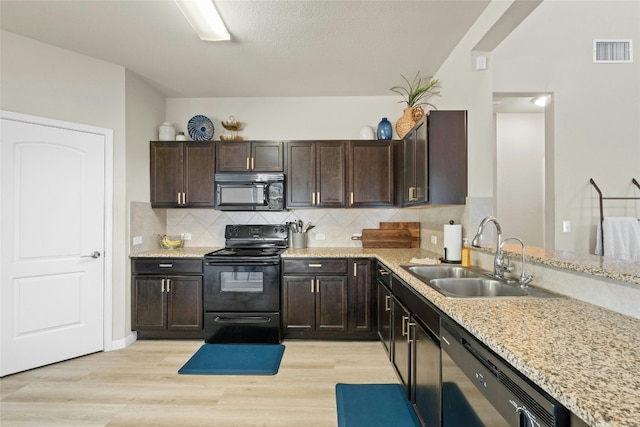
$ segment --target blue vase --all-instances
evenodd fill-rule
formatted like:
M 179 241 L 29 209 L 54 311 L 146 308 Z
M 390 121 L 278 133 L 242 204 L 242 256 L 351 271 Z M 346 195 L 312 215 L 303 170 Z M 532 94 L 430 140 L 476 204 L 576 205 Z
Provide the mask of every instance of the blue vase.
M 388 140 L 392 139 L 392 126 L 390 122 L 388 121 L 386 117 L 383 117 L 381 121 L 379 123 L 377 129 L 377 136 L 378 140 Z

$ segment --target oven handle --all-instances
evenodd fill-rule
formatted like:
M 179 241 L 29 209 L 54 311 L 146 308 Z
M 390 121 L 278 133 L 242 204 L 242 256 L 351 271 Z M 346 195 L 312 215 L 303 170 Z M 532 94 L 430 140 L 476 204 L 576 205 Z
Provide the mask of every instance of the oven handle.
M 213 322 L 220 323 L 267 323 L 271 322 L 271 317 L 265 316 L 248 316 L 228 317 L 216 316 Z
M 277 265 L 281 264 L 279 260 L 272 261 L 235 261 L 237 262 L 231 261 L 205 261 L 205 266 L 221 267 L 228 266 L 264 266 Z

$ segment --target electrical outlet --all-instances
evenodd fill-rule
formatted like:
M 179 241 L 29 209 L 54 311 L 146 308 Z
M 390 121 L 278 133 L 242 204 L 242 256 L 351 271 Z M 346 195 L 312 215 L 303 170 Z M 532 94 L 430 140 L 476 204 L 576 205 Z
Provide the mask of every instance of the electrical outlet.
M 185 240 L 191 240 L 192 236 L 191 238 L 191 233 L 182 233 L 181 236 L 182 234 L 182 239 Z
M 141 245 L 143 241 L 143 237 L 141 236 L 136 236 L 134 237 L 133 238 L 133 245 Z
M 316 233 L 315 235 L 315 239 L 318 240 L 325 240 L 325 238 L 326 238 L 324 233 Z
M 571 231 L 571 221 L 569 220 L 563 220 L 563 233 L 570 233 Z
M 430 240 L 432 245 L 433 244 L 437 244 L 438 240 L 436 235 L 431 235 Z

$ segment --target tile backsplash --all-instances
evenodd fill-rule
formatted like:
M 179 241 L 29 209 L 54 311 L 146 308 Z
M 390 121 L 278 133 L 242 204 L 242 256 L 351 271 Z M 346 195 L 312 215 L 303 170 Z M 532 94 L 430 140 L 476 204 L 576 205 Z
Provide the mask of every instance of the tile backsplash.
M 224 247 L 224 229 L 226 225 L 238 223 L 247 224 L 281 224 L 291 221 L 301 220 L 305 223 L 310 222 L 316 226 L 308 232 L 307 247 L 361 247 L 361 241 L 351 239 L 352 235 L 361 232 L 363 228 L 379 228 L 379 222 L 421 222 L 421 247 L 438 253 L 442 252 L 443 225 L 453 219 L 457 223 L 461 223 L 466 211 L 465 206 L 449 206 L 420 208 L 358 209 L 301 209 L 276 212 L 241 212 L 221 211 L 210 209 L 151 209 L 149 203 L 131 202 L 131 236 L 144 235 L 144 242 L 154 241 L 156 234 L 172 234 L 191 233 L 191 240 L 185 241 L 185 246 L 194 247 Z M 166 216 L 164 230 L 158 232 L 159 225 Z M 145 250 L 150 248 L 136 246 L 134 250 Z M 435 236 L 438 243 L 431 243 L 431 236 Z

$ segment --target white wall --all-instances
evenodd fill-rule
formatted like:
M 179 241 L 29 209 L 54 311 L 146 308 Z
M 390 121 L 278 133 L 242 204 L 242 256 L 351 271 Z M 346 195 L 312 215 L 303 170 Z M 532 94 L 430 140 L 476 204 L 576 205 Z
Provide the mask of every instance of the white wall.
M 527 246 L 544 247 L 544 154 L 545 134 L 544 114 L 505 113 L 496 115 L 497 172 L 496 212 L 507 237 L 519 237 Z
M 165 108 L 165 98 L 152 88 L 136 74 L 127 70 L 125 74 L 126 157 L 126 212 L 127 226 L 125 230 L 124 240 L 127 254 L 131 253 L 132 238 L 131 231 L 141 227 L 132 227 L 132 218 L 135 223 L 135 214 L 141 209 L 140 205 L 147 206 L 150 198 L 150 158 L 149 140 L 156 138 L 159 124 L 163 122 L 166 113 Z M 126 291 L 118 296 L 118 310 L 118 315 L 124 322 L 122 327 L 126 334 L 131 332 L 131 320 L 130 263 L 124 259 Z M 144 227 L 151 230 L 149 234 L 154 235 L 162 232 L 157 221 L 147 220 Z M 158 247 L 155 239 L 147 238 L 144 242 L 145 247 L 149 249 Z M 147 203 L 145 204 L 134 204 L 138 201 Z M 151 219 L 157 219 L 153 214 Z
M 0 37 L 0 84 L 2 88 L 0 95 L 0 109 L 107 128 L 114 130 L 113 153 L 113 250 L 111 256 L 113 260 L 113 340 L 123 339 L 130 331 L 125 331 L 125 307 L 118 301 L 124 301 L 127 290 L 126 263 L 128 256 L 125 238 L 127 223 L 125 150 L 125 68 L 58 48 L 1 30 Z
M 119 66 L 78 54 L 7 32 L 3 30 L 0 35 L 1 46 L 0 77 L 0 109 L 107 128 L 114 130 L 113 158 L 113 253 L 109 255 L 113 260 L 113 341 L 124 340 L 130 333 L 130 317 L 129 208 L 130 200 L 149 201 L 149 141 L 157 137 L 157 127 L 165 118 L 165 99 L 136 75 Z
M 592 177 L 607 196 L 640 196 L 640 192 L 631 185 L 632 176 L 640 180 L 640 67 L 640 1 L 575 1 L 545 0 L 491 55 L 494 91 L 499 92 L 548 92 L 554 94 L 554 128 L 555 222 L 555 249 L 584 253 L 593 253 L 596 227 L 599 218 L 597 194 L 588 181 Z M 618 38 L 631 39 L 635 48 L 634 64 L 592 64 L 592 43 L 595 38 L 614 39 Z M 626 202 L 626 209 L 615 209 L 615 202 L 607 202 L 609 215 L 640 216 L 640 205 L 636 202 Z M 565 218 L 572 222 L 572 233 L 562 233 L 562 222 Z
M 399 96 L 383 96 L 381 97 L 297 97 L 253 98 L 168 98 L 166 104 L 167 114 L 166 119 L 176 127 L 176 131 L 184 131 L 187 136 L 187 121 L 195 115 L 201 114 L 210 118 L 214 124 L 214 140 L 219 140 L 219 136 L 225 132 L 220 123 L 232 114 L 246 126 L 239 134 L 248 140 L 264 140 L 359 139 L 360 131 L 364 126 L 371 126 L 375 130 L 382 117 L 387 117 L 395 126 L 395 122 L 402 114 L 402 105 L 398 104 Z

